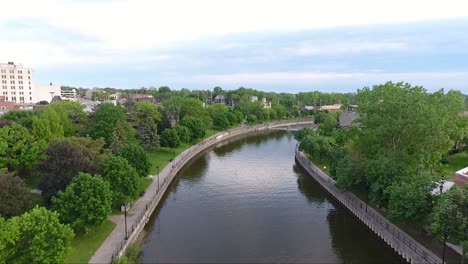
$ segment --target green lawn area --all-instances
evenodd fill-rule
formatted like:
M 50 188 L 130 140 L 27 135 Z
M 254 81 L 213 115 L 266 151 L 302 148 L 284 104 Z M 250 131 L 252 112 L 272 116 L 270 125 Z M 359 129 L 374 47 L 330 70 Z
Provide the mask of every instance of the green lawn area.
M 330 176 L 330 161 L 328 157 L 322 157 L 320 160 L 317 156 L 317 158 L 314 158 L 310 156 L 307 153 L 308 158 L 318 167 L 328 175 Z M 325 169 L 323 168 L 326 167 Z
M 171 148 L 163 147 L 159 149 L 148 154 L 150 161 L 152 165 L 150 172 L 151 175 L 157 175 L 157 166 L 159 166 L 159 171 L 161 171 L 169 162 L 173 157 L 173 153 Z M 175 157 L 181 153 L 188 148 L 193 145 L 189 143 L 183 143 L 175 149 Z M 204 139 L 209 137 L 219 132 L 219 130 L 211 129 L 207 129 Z M 195 144 L 202 139 L 198 139 L 192 144 Z
M 65 263 L 87 263 L 100 246 L 107 237 L 113 230 L 115 228 L 116 224 L 108 220 L 107 220 L 100 225 L 95 227 L 91 230 L 86 235 L 82 234 L 77 235 L 72 241 L 72 249 L 67 258 Z
M 25 183 L 26 181 L 27 186 L 33 189 L 34 189 L 38 188 L 40 181 L 40 177 L 35 176 L 31 175 L 30 176 L 26 178 Z
M 462 152 L 448 156 L 448 164 L 443 164 L 442 167 L 444 175 L 447 180 L 452 180 L 454 177 L 455 172 L 468 166 L 468 151 L 464 151 Z

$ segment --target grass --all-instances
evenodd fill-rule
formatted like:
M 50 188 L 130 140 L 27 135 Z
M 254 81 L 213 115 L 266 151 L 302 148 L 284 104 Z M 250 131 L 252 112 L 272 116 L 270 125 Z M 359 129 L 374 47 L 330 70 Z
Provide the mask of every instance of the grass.
M 320 159 L 317 157 L 312 157 L 308 154 L 306 154 L 309 159 L 310 160 L 319 168 L 328 175 L 332 175 L 330 173 L 330 161 L 328 157 L 323 157 Z M 324 168 L 325 166 L 325 170 Z
M 454 178 L 455 174 L 455 172 L 468 166 L 468 151 L 464 151 L 453 155 L 451 155 L 447 157 L 448 163 L 442 165 L 443 172 L 447 180 L 450 180 Z
M 163 147 L 159 149 L 148 154 L 150 161 L 152 165 L 150 172 L 151 175 L 157 175 L 157 168 L 159 165 L 159 171 L 162 171 L 166 165 L 170 162 L 174 155 L 171 148 Z M 175 149 L 175 157 L 181 153 L 193 145 L 190 143 L 183 143 Z M 219 130 L 211 129 L 207 129 L 204 139 L 209 137 L 219 132 Z M 195 144 L 203 139 L 199 139 L 195 141 L 192 143 Z
M 110 233 L 112 232 L 116 225 L 116 224 L 108 220 L 106 220 L 100 225 L 93 228 L 86 234 L 80 234 L 76 235 L 72 242 L 72 249 L 67 258 L 65 263 L 87 263 Z
M 26 181 L 27 186 L 31 188 L 31 189 L 35 189 L 38 188 L 40 181 L 40 177 L 39 177 L 36 175 L 31 175 L 27 177 L 25 183 Z

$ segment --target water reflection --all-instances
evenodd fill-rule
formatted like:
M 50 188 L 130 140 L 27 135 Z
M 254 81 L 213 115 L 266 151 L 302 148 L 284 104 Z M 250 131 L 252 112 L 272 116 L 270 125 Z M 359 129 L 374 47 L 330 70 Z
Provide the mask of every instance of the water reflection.
M 382 258 L 392 259 L 394 254 L 384 245 L 375 242 L 375 237 L 364 229 L 359 229 L 359 223 L 331 200 L 323 190 L 300 168 L 295 166 L 294 155 L 295 142 L 287 132 L 274 132 L 237 140 L 203 153 L 181 171 L 164 199 L 164 203 L 157 210 L 145 228 L 143 263 L 269 263 L 273 262 L 300 263 L 380 263 Z M 372 250 L 373 254 L 368 254 L 367 250 Z

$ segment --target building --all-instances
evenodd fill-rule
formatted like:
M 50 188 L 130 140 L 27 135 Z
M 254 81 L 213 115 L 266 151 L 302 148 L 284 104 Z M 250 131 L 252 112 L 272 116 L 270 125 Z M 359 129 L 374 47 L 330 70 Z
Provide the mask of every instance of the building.
M 32 69 L 23 67 L 21 64 L 16 64 L 13 62 L 9 62 L 7 63 L 0 63 L 0 71 L 1 91 L 0 95 L 4 97 L 4 101 L 8 101 L 13 102 L 19 104 L 30 103 L 34 103 L 34 96 L 32 74 Z
M 129 94 L 127 100 L 127 102 L 147 102 L 154 103 L 154 98 L 152 95 L 148 94 Z
M 454 182 L 459 185 L 462 186 L 466 184 L 468 184 L 468 167 L 467 167 L 460 170 L 455 173 L 455 177 Z
M 42 101 L 46 101 L 50 103 L 52 99 L 56 96 L 62 96 L 61 85 L 56 85 L 52 83 L 49 83 L 49 85 L 35 85 L 33 89 L 33 103 L 41 102 Z
M 223 95 L 217 95 L 213 98 L 212 102 L 214 103 L 225 104 L 226 102 L 226 97 Z
M 262 98 L 262 104 L 263 108 L 271 108 L 271 102 L 267 101 L 266 98 Z
M 251 96 L 251 102 L 253 103 L 258 101 L 258 96 Z
M 76 101 L 77 95 L 76 89 L 67 90 L 61 89 L 61 97 L 63 100 Z
M 320 107 L 320 110 L 324 111 L 335 112 L 341 111 L 341 108 L 342 104 L 334 104 L 332 105 L 324 105 Z
M 19 110 L 20 108 L 20 106 L 16 104 L 15 103 L 10 101 L 6 101 L 6 97 L 4 96 L 0 96 L 0 110 L 6 111 L 15 110 Z

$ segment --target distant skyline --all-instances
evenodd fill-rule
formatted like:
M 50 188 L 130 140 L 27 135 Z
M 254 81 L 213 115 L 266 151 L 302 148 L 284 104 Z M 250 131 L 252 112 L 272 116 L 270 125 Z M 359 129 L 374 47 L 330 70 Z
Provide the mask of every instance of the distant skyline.
M 220 1 L 208 0 L 192 1 L 106 0 L 90 1 L 52 0 L 32 1 L 10 1 L 1 5 L 8 11 L 0 17 L 0 62 L 13 61 L 34 69 L 34 80 L 39 83 L 56 83 L 70 86 L 131 88 L 168 86 L 174 89 L 211 89 L 217 85 L 227 89 L 235 89 L 241 86 L 265 91 L 288 92 L 314 91 L 335 92 L 354 92 L 360 88 L 390 81 L 401 81 L 423 86 L 430 91 L 456 89 L 468 95 L 468 4 L 463 1 L 370 1 L 366 0 L 317 2 L 307 1 Z

